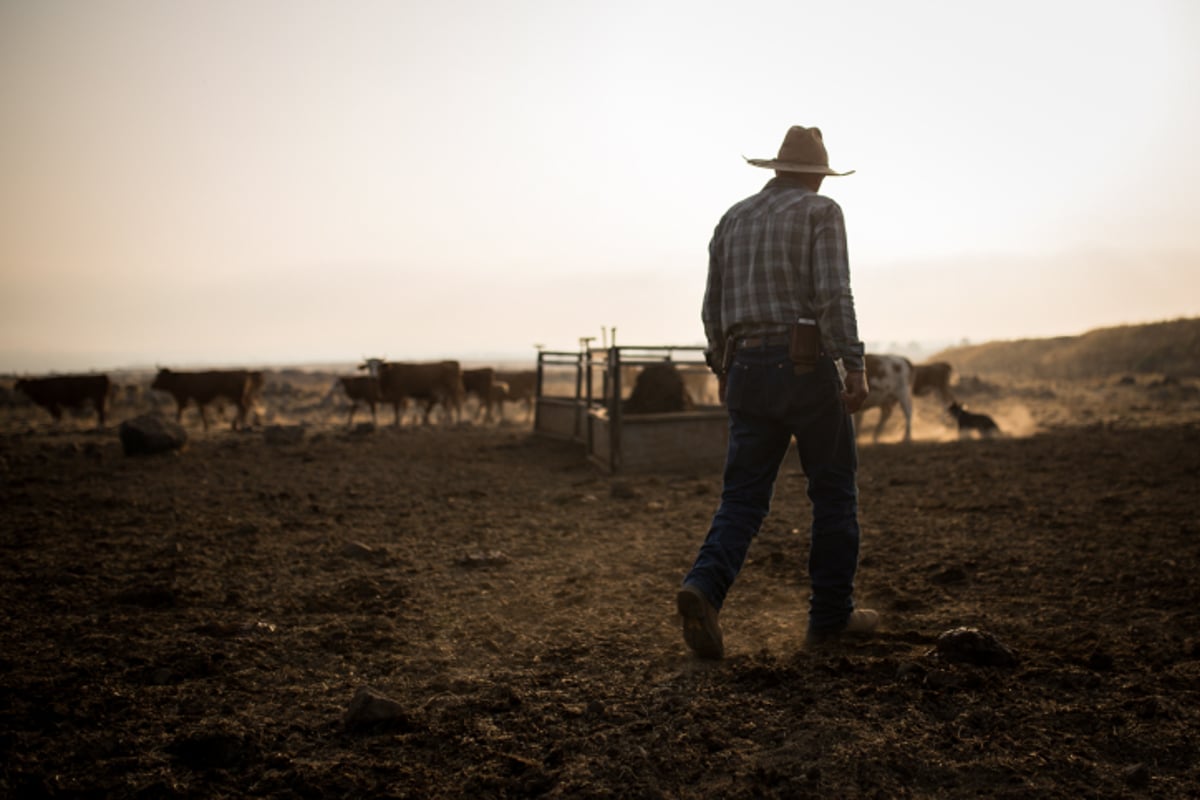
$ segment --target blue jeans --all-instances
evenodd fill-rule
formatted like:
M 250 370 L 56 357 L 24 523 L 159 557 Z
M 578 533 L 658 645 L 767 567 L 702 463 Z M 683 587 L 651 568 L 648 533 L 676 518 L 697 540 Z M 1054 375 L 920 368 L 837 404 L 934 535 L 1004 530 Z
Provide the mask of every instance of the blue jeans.
M 806 490 L 813 506 L 809 571 L 811 583 L 809 627 L 816 632 L 841 629 L 854 607 L 852 596 L 858 557 L 860 533 L 857 518 L 857 453 L 853 423 L 840 398 L 841 382 L 834 362 L 822 356 L 813 372 L 796 375 L 784 346 L 741 349 L 736 353 L 727 378 L 726 403 L 730 416 L 728 449 L 721 502 L 695 562 L 683 583 L 696 586 L 720 609 L 769 510 L 775 480 L 793 436 L 808 485 Z

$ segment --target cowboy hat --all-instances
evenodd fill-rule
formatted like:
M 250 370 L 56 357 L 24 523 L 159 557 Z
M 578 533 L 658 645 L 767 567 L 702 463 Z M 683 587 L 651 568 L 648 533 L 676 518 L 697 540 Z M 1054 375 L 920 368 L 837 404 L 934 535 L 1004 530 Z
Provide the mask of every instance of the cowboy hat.
M 829 166 L 828 156 L 819 128 L 814 127 L 792 126 L 788 131 L 775 159 L 744 159 L 752 166 L 782 171 L 809 173 L 831 176 L 843 176 L 852 174 L 854 170 L 839 172 L 832 170 Z

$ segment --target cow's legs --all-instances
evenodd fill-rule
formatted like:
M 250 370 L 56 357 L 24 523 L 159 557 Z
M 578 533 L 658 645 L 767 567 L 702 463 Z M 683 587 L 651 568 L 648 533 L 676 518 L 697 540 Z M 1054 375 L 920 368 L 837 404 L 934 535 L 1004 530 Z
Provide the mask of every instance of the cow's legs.
M 890 400 L 879 406 L 880 416 L 873 434 L 873 442 L 877 443 L 885 425 L 892 413 L 894 406 L 894 401 Z
M 900 400 L 901 407 L 905 417 L 905 429 L 904 442 L 911 442 L 912 413 L 913 413 L 911 397 L 902 397 Z

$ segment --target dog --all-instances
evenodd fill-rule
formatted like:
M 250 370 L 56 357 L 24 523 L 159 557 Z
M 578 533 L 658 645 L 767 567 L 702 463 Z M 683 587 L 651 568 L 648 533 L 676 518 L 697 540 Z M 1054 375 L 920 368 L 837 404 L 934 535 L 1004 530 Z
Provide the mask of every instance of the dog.
M 982 437 L 991 437 L 1001 433 L 1000 429 L 992 418 L 988 415 L 970 412 L 966 410 L 958 402 L 954 402 L 948 408 L 949 413 L 957 420 L 960 439 L 974 431 Z

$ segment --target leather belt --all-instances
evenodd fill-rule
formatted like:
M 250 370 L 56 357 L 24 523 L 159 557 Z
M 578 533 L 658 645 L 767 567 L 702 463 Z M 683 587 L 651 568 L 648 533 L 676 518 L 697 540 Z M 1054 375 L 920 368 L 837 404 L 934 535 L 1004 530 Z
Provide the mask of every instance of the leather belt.
M 788 346 L 790 343 L 790 335 L 786 333 L 759 336 L 743 337 L 735 339 L 735 346 L 738 348 L 745 348 L 775 346 Z

